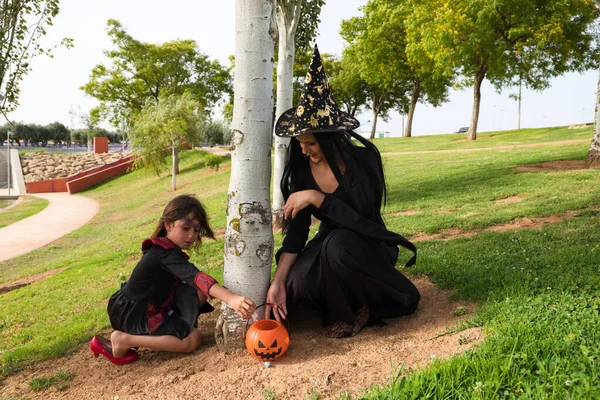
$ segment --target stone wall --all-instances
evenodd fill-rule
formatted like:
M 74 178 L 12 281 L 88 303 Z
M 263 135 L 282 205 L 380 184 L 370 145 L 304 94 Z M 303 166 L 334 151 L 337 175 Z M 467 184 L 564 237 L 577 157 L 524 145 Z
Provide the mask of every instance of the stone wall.
M 81 153 L 65 154 L 41 152 L 39 153 L 28 153 L 21 157 L 21 164 L 25 182 L 33 182 L 52 179 L 68 177 L 88 169 L 112 163 L 130 154 L 121 152 L 99 154 L 87 153 Z

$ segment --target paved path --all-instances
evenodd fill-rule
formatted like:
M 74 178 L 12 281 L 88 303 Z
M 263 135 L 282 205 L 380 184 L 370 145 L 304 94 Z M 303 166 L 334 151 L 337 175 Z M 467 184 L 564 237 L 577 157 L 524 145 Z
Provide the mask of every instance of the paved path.
M 47 193 L 34 195 L 50 201 L 49 205 L 43 210 L 32 216 L 0 229 L 0 262 L 13 258 L 44 246 L 77 229 L 92 219 L 96 214 L 99 208 L 98 201 L 86 197 L 64 193 Z

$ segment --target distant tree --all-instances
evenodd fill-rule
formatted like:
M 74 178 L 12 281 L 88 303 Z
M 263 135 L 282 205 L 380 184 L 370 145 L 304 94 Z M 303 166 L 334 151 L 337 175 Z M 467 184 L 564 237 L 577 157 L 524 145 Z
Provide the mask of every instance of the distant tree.
M 368 94 L 369 107 L 373 113 L 370 137 L 372 140 L 375 135 L 378 118 L 387 119 L 389 111 L 396 110 L 403 110 L 407 109 L 407 99 L 406 94 L 409 89 L 407 81 L 397 81 L 392 78 L 392 81 L 382 81 L 378 79 L 369 80 L 364 63 L 360 41 L 349 44 L 343 51 L 343 64 L 348 66 L 350 72 L 353 79 L 360 79 L 355 83 L 360 85 L 361 89 L 364 88 Z
M 441 75 L 435 75 L 432 65 L 426 58 L 410 57 L 407 51 L 408 41 L 406 24 L 413 12 L 414 7 L 409 0 L 381 0 L 368 2 L 363 8 L 363 16 L 353 17 L 342 22 L 341 35 L 350 44 L 348 52 L 352 52 L 360 78 L 370 85 L 387 91 L 388 95 L 396 98 L 400 113 L 408 111 L 406 127 L 403 133 L 404 137 L 412 137 L 412 124 L 417 102 L 423 102 L 437 106 L 447 100 L 450 80 Z M 374 109 L 374 123 L 379 115 Z M 407 93 L 411 101 L 404 99 Z M 375 133 L 373 128 L 371 135 L 372 139 Z
M 166 169 L 167 154 L 171 154 L 172 160 L 171 166 L 172 184 L 172 190 L 176 191 L 176 174 L 178 173 L 179 153 L 186 143 L 193 145 L 199 142 L 198 137 L 203 121 L 203 108 L 194 98 L 191 93 L 187 92 L 181 95 L 172 94 L 156 103 L 150 102 L 148 106 L 143 109 L 130 134 L 131 143 L 137 156 L 135 162 L 136 167 L 149 167 L 158 174 Z
M 447 76 L 451 76 L 456 72 L 465 77 L 461 86 L 473 85 L 474 98 L 471 122 L 468 135 L 469 140 L 476 140 L 481 96 L 481 84 L 487 78 L 498 91 L 507 86 L 515 86 L 519 80 L 529 89 L 540 90 L 548 87 L 550 79 L 570 71 L 582 71 L 597 65 L 598 51 L 595 47 L 590 27 L 600 13 L 590 0 L 545 0 L 531 1 L 509 0 L 457 0 L 453 1 L 439 0 L 410 0 L 416 5 L 408 23 L 421 32 L 421 53 L 431 58 L 439 71 Z
M 51 26 L 59 12 L 59 0 L 1 0 L 0 5 L 0 113 L 8 120 L 7 114 L 16 109 L 19 105 L 20 83 L 24 77 L 31 69 L 31 60 L 38 55 L 46 55 L 52 57 L 51 52 L 52 48 L 43 48 L 38 41 L 46 34 L 46 27 Z M 60 43 L 68 48 L 72 46 L 72 40 L 66 38 Z
M 348 113 L 354 116 L 358 115 L 368 103 L 369 99 L 368 84 L 361 78 L 358 66 L 353 63 L 347 61 L 347 59 L 342 58 L 329 61 L 323 60 L 324 66 L 330 78 L 330 85 L 333 96 L 340 107 Z
M 46 147 L 48 143 L 49 140 L 52 140 L 53 136 L 53 131 L 46 126 L 37 125 L 35 126 L 37 133 L 37 140 L 41 147 Z
M 600 168 L 600 76 L 599 78 L 596 93 L 596 101 L 594 117 L 594 133 L 587 156 L 586 161 L 586 168 Z M 597 8 L 600 9 L 600 0 L 594 0 L 594 3 Z
M 218 144 L 222 144 L 226 143 L 225 138 L 230 136 L 227 132 L 229 128 L 223 121 L 213 120 L 208 123 L 203 129 L 203 133 L 201 136 L 202 140 L 209 143 L 210 146 L 212 147 Z
M 59 122 L 55 122 L 48 125 L 47 124 L 47 128 L 51 131 L 51 136 L 50 140 L 57 144 L 65 143 L 70 141 L 70 131 L 66 126 Z
M 113 126 L 117 126 L 124 130 L 131 128 L 136 118 L 144 107 L 152 103 L 156 104 L 162 99 L 187 92 L 201 106 L 204 115 L 210 115 L 212 109 L 226 93 L 231 92 L 231 75 L 218 61 L 212 61 L 201 52 L 194 40 L 177 40 L 160 44 L 145 43 L 133 38 L 117 20 L 108 19 L 108 34 L 117 49 L 104 52 L 112 62 L 112 66 L 96 65 L 92 70 L 89 82 L 80 88 L 88 95 L 100 100 L 99 109 L 102 117 L 107 119 Z
M 101 109 L 98 107 L 93 108 L 87 112 L 83 111 L 80 106 L 75 106 L 69 113 L 76 118 L 86 127 L 80 131 L 80 135 L 85 136 L 85 143 L 87 143 L 87 151 L 92 153 L 92 138 L 96 136 L 96 132 L 101 118 Z

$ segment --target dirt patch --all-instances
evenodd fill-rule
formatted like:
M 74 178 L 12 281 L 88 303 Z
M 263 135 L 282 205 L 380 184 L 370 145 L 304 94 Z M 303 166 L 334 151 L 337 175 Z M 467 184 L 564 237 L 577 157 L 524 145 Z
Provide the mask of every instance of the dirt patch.
M 449 328 L 454 327 L 475 310 L 475 305 L 449 301 L 448 292 L 439 290 L 425 278 L 413 279 L 423 296 L 416 314 L 387 321 L 389 325 L 382 327 L 367 327 L 355 337 L 346 339 L 330 339 L 324 336 L 326 329 L 320 326 L 319 320 L 310 314 L 294 315 L 290 321 L 290 346 L 287 353 L 268 368 L 243 350 L 225 355 L 216 348 L 213 332 L 217 312 L 202 315 L 199 320 L 199 328 L 203 334 L 203 346 L 192 354 L 173 354 L 142 349 L 139 360 L 130 365 L 116 366 L 103 357 L 94 358 L 86 344 L 81 345 L 78 351 L 71 356 L 43 362 L 6 379 L 0 391 L 0 397 L 15 397 L 24 396 L 28 399 L 145 399 L 149 398 L 170 399 L 193 398 L 220 399 L 265 399 L 267 392 L 273 393 L 276 399 L 309 398 L 311 393 L 318 393 L 320 399 L 334 398 L 345 391 L 355 395 L 373 384 L 387 384 L 394 371 L 391 367 L 405 363 L 405 371 L 427 365 L 433 358 L 447 358 L 463 352 L 484 339 L 480 328 L 472 328 L 451 334 L 443 334 Z M 53 388 L 40 392 L 34 392 L 28 387 L 31 378 L 52 376 L 61 371 L 73 373 L 74 377 L 65 391 L 59 392 Z M 468 315 L 460 317 L 453 316 L 458 307 L 465 307 Z
M 523 201 L 523 198 L 519 196 L 511 196 L 506 198 L 495 200 L 494 203 L 498 204 L 513 203 L 517 203 Z
M 524 165 L 515 168 L 516 170 L 528 172 L 545 171 L 575 170 L 580 170 L 587 169 L 585 166 L 585 160 L 559 160 L 557 161 L 553 161 L 535 164 Z
M 7 282 L 0 284 L 0 295 L 11 291 L 51 277 L 61 272 L 68 267 L 64 267 L 51 270 L 38 274 Z
M 396 216 L 409 216 L 422 214 L 422 212 L 421 211 L 413 210 L 405 210 L 407 211 L 396 212 L 391 215 Z
M 490 227 L 485 231 L 502 232 L 512 230 L 534 229 L 538 229 L 547 224 L 557 223 L 566 220 L 574 218 L 578 213 L 578 211 L 567 211 L 563 216 L 552 216 L 531 218 L 523 217 L 525 218 L 520 218 L 510 223 Z
M 581 210 L 570 210 L 561 215 L 556 215 L 544 217 L 528 218 L 526 217 L 515 220 L 509 223 L 492 226 L 483 230 L 463 231 L 454 228 L 444 230 L 440 233 L 430 234 L 420 233 L 409 238 L 410 241 L 417 242 L 431 240 L 448 240 L 465 237 L 471 237 L 483 232 L 491 231 L 496 232 L 503 232 L 513 230 L 534 229 L 538 229 L 547 224 L 556 223 L 576 217 Z

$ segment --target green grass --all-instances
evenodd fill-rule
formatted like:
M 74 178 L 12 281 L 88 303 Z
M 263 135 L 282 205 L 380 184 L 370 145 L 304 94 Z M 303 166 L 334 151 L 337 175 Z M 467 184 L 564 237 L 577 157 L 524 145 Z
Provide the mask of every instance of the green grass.
M 75 376 L 71 373 L 67 372 L 60 372 L 53 376 L 48 376 L 33 378 L 30 382 L 30 386 L 33 391 L 44 391 L 48 389 L 53 386 L 55 386 L 56 390 L 61 391 L 66 390 L 69 386 L 69 381 Z
M 422 257 L 414 272 L 426 274 L 441 288 L 454 289 L 456 298 L 478 301 L 481 305 L 475 318 L 477 323 L 484 326 L 488 338 L 477 348 L 451 360 L 436 362 L 425 370 L 406 377 L 390 387 L 373 388 L 363 397 L 377 399 L 447 398 L 451 392 L 453 398 L 523 398 L 590 399 L 599 397 L 600 317 L 600 231 L 596 228 L 600 222 L 600 213 L 596 212 L 536 230 L 483 234 L 473 238 L 458 239 L 448 242 L 434 241 L 420 245 Z
M 579 129 L 569 129 L 568 127 L 536 128 L 517 130 L 486 132 L 479 132 L 475 141 L 466 141 L 466 134 L 449 134 L 425 136 L 419 136 L 408 138 L 397 138 L 375 139 L 374 142 L 382 153 L 391 152 L 402 152 L 444 150 L 455 150 L 476 149 L 502 146 L 519 145 L 589 139 L 592 137 L 593 127 L 589 126 Z
M 49 204 L 48 200 L 33 196 L 24 196 L 24 198 L 15 206 L 5 211 L 0 208 L 0 228 L 4 227 L 25 218 L 35 214 L 42 210 Z
M 434 240 L 418 243 L 419 255 L 417 266 L 405 272 L 411 275 L 426 275 L 442 289 L 451 289 L 455 299 L 475 301 L 481 306 L 468 319 L 469 326 L 482 326 L 487 340 L 466 353 L 445 361 L 437 360 L 423 370 L 398 370 L 388 386 L 371 388 L 359 398 L 387 399 L 422 398 L 600 398 L 600 350 L 600 229 L 600 170 L 522 172 L 514 168 L 526 164 L 560 160 L 584 160 L 590 142 L 570 144 L 452 153 L 428 153 L 432 148 L 444 150 L 587 139 L 591 139 L 591 129 L 554 128 L 481 134 L 475 143 L 453 141 L 460 135 L 446 135 L 376 141 L 384 153 L 425 150 L 419 154 L 383 155 L 390 192 L 384 218 L 391 229 L 408 236 L 420 233 L 439 233 L 449 229 L 478 232 L 475 236 L 446 241 Z M 136 171 L 105 183 L 82 194 L 100 201 L 99 215 L 87 225 L 44 248 L 0 264 L 0 283 L 56 268 L 67 267 L 64 271 L 47 279 L 0 296 L 0 358 L 3 374 L 12 373 L 28 363 L 69 353 L 94 334 L 109 327 L 105 308 L 107 299 L 130 272 L 139 257 L 141 240 L 150 234 L 163 207 L 174 194 L 170 191 L 170 177 Z M 219 172 L 207 168 L 204 153 L 183 153 L 178 193 L 198 193 L 207 208 L 215 230 L 224 226 L 229 170 L 227 158 Z M 484 232 L 485 228 L 519 219 L 564 214 L 570 210 L 578 210 L 577 216 L 539 229 L 502 232 Z M 200 255 L 194 255 L 191 260 L 221 281 L 223 239 L 205 242 Z M 512 196 L 518 197 L 518 202 L 497 202 Z M 275 235 L 276 247 L 281 243 L 281 235 Z M 351 399 L 351 394 L 343 393 L 340 398 Z M 402 251 L 402 261 L 409 253 Z

